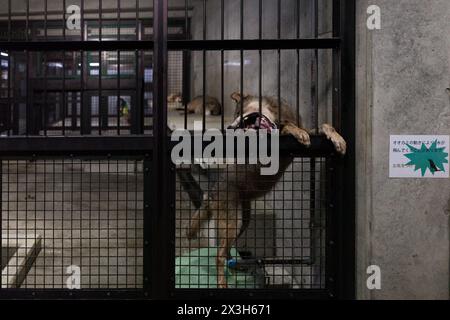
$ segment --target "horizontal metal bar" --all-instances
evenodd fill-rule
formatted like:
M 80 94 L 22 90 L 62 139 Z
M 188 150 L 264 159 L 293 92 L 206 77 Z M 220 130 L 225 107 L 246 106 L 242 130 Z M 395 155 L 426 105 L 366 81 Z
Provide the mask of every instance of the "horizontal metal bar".
M 281 299 L 292 298 L 312 300 L 329 299 L 333 298 L 332 297 L 327 289 L 284 289 L 282 290 L 276 289 L 212 289 L 175 289 L 172 295 L 173 298 L 183 300 L 189 300 L 206 299 L 210 300 L 221 299 L 235 299 L 239 298 L 246 299 L 266 299 L 269 297 L 274 300 Z
M 203 298 L 208 300 L 221 299 L 236 299 L 237 297 L 248 299 L 267 299 L 268 296 L 272 299 L 290 298 L 309 299 L 330 299 L 330 293 L 324 289 L 285 289 L 281 290 L 277 289 L 211 289 L 175 289 L 172 293 L 171 298 L 187 300 L 194 300 Z M 150 297 L 143 290 L 139 289 L 134 290 L 130 289 L 113 289 L 109 290 L 85 289 L 76 290 L 58 289 L 4 289 L 0 291 L 0 299 L 40 299 L 44 300 L 49 299 L 65 300 L 114 299 L 149 299 Z
M 329 38 L 325 39 L 299 39 L 277 40 L 168 40 L 168 50 L 190 50 L 194 51 L 207 50 L 266 50 L 289 49 L 334 49 L 339 47 L 340 43 L 340 39 L 336 38 Z M 63 50 L 70 51 L 109 51 L 122 50 L 126 51 L 139 50 L 153 50 L 154 44 L 152 41 L 33 41 L 29 42 L 21 41 L 0 41 L 0 50 L 23 51 L 59 51 Z
M 106 154 L 123 155 L 145 155 L 153 150 L 154 138 L 150 135 L 130 135 L 128 136 L 69 136 L 27 137 L 21 136 L 0 138 L 0 156 L 30 156 L 34 154 L 39 155 L 59 155 L 63 154 L 90 155 Z M 279 142 L 281 155 L 287 155 L 295 157 L 331 157 L 336 155 L 333 144 L 323 136 L 311 136 L 311 145 L 308 147 L 302 146 L 293 136 L 281 136 Z M 171 142 L 172 147 L 178 142 Z M 204 146 L 208 145 L 208 142 L 204 142 Z M 195 143 L 191 143 L 192 149 Z
M 265 50 L 288 49 L 334 49 L 339 47 L 340 43 L 340 38 L 325 38 L 323 39 L 286 39 L 280 40 L 276 39 L 256 40 L 175 40 L 167 42 L 169 50 L 190 50 L 194 51 L 205 50 Z
M 247 258 L 245 259 L 240 259 L 236 261 L 234 266 L 228 266 L 231 268 L 237 268 L 247 266 L 260 266 L 269 264 L 270 265 L 302 265 L 300 264 L 311 265 L 313 260 L 309 259 L 292 259 L 270 258 Z
M 0 289 L 0 299 L 44 299 L 70 300 L 89 299 L 144 299 L 147 297 L 142 289 L 112 289 L 108 290 L 102 289 L 82 289 L 78 290 L 58 289 Z
M 41 16 L 45 14 L 50 15 L 61 15 L 65 12 L 62 10 L 50 10 L 46 12 L 44 11 L 30 11 L 29 14 L 30 17 L 37 16 Z M 11 14 L 7 13 L 0 13 L 0 17 L 24 17 L 27 13 L 17 12 L 12 12 Z M 126 13 L 136 13 L 136 8 L 121 8 L 120 10 L 121 14 Z M 168 11 L 184 11 L 186 10 L 185 6 L 175 6 L 170 8 L 169 6 Z M 139 7 L 139 13 L 153 12 L 153 7 Z M 104 14 L 109 14 L 119 12 L 115 9 L 104 8 L 100 11 Z M 98 14 L 98 9 L 85 9 L 84 14 Z M 195 7 L 189 5 L 188 10 L 192 11 Z
M 61 50 L 70 51 L 114 51 L 121 50 L 125 51 L 144 50 L 153 50 L 153 41 L 119 41 L 113 40 L 115 41 L 32 41 L 28 42 L 22 41 L 0 41 L 0 50 L 7 51 L 63 51 Z
M 8 137 L 0 138 L 0 157 L 7 156 L 19 156 L 46 155 L 109 155 L 145 155 L 151 153 L 153 146 L 153 140 L 152 136 L 136 135 L 134 136 L 87 136 L 65 137 Z
M 298 142 L 294 137 L 289 135 L 290 136 L 280 136 L 280 154 L 289 154 L 293 156 L 300 157 L 325 157 L 329 156 L 333 157 L 336 156 L 336 151 L 334 146 L 331 141 L 324 136 L 320 135 L 310 135 L 311 144 L 308 148 Z

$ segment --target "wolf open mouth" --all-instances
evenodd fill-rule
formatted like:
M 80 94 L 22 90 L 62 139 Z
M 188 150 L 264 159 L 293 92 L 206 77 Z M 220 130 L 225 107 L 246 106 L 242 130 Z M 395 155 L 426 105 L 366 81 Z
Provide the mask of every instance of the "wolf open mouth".
M 277 126 L 277 125 L 264 115 L 259 113 L 260 112 L 256 112 L 247 115 L 243 117 L 242 122 L 240 118 L 236 119 L 235 123 L 239 123 L 237 127 L 234 129 L 238 128 L 243 129 L 264 129 L 270 132 L 278 127 Z

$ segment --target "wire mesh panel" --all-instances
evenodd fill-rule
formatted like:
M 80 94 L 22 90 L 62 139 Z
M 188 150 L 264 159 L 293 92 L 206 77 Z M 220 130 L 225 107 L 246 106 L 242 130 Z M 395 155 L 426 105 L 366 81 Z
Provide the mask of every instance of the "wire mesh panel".
M 7 160 L 1 161 L 2 175 L 2 225 L 1 244 L 6 256 L 2 256 L 2 288 L 43 289 L 138 289 L 143 287 L 143 179 L 142 160 L 81 160 L 73 158 L 61 158 L 57 159 Z
M 168 77 L 169 82 L 168 85 L 168 92 L 177 94 L 181 94 L 183 89 L 183 53 L 178 51 L 169 52 L 168 60 L 169 66 L 168 65 L 169 70 Z
M 326 193 L 325 159 L 296 158 L 285 172 L 274 188 L 267 192 L 263 189 L 250 191 L 264 194 L 256 199 L 246 199 L 242 194 L 246 192 L 235 187 L 233 178 L 228 177 L 238 174 L 251 185 L 255 184 L 245 165 L 203 168 L 199 166 L 183 166 L 178 168 L 176 232 L 176 288 L 217 288 L 217 268 L 225 268 L 228 288 L 264 289 L 273 288 L 298 289 L 325 289 L 325 263 L 326 209 L 327 204 Z M 225 265 L 218 265 L 216 258 L 221 247 L 222 233 L 232 234 L 237 232 L 238 236 L 231 236 L 230 250 Z M 211 208 L 207 216 L 195 214 L 206 207 Z M 198 224 L 199 229 L 194 237 L 190 234 L 192 227 Z M 222 201 L 227 202 L 224 207 L 217 204 Z M 236 225 L 240 230 L 233 230 Z M 248 208 L 244 203 L 248 200 Z

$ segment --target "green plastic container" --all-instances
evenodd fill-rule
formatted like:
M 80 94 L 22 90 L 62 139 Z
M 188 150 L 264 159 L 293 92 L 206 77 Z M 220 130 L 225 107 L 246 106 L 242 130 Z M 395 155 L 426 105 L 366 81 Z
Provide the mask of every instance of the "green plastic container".
M 217 288 L 217 273 L 216 262 L 217 248 L 203 248 L 191 251 L 184 255 L 176 258 L 175 264 L 176 266 L 176 288 L 188 288 L 192 289 L 203 288 Z M 260 286 L 255 275 L 249 272 L 238 271 L 231 269 L 224 265 L 227 282 L 229 288 L 243 288 L 250 289 L 259 288 Z M 234 247 L 231 251 L 231 255 L 236 259 L 240 256 Z

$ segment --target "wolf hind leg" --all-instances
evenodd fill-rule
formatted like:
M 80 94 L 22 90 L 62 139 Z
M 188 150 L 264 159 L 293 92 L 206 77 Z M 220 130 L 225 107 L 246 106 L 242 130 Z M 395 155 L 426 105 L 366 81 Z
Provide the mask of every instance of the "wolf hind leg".
M 206 201 L 205 200 L 201 207 L 197 210 L 191 219 L 190 225 L 186 233 L 187 238 L 190 239 L 194 239 L 197 237 L 201 227 L 204 222 L 208 221 L 211 217 L 211 213 L 208 202 Z

